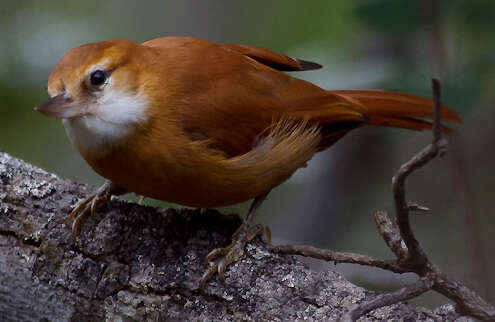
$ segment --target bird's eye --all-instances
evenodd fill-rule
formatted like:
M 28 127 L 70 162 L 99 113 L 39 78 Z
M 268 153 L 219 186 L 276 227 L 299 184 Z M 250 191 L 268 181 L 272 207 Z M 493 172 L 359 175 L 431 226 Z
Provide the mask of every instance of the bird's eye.
M 106 82 L 107 78 L 107 74 L 105 71 L 101 70 L 95 70 L 97 71 L 93 71 L 90 76 L 90 81 L 91 85 L 97 87 L 102 85 Z

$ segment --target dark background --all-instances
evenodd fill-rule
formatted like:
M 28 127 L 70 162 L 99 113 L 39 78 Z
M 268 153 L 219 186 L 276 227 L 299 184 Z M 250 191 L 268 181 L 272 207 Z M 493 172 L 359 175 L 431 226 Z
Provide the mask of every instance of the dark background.
M 162 36 L 194 36 L 220 42 L 257 45 L 323 64 L 323 70 L 294 74 L 328 89 L 380 88 L 431 97 L 430 80 L 432 76 L 441 77 L 443 84 L 443 101 L 460 114 L 466 123 L 458 129 L 461 135 L 450 138 L 450 153 L 415 174 L 408 184 L 408 198 L 433 209 L 429 214 L 414 216 L 413 222 L 419 238 L 432 260 L 448 272 L 465 281 L 489 299 L 494 300 L 495 238 L 494 198 L 495 188 L 494 166 L 495 162 L 495 4 L 494 0 L 448 1 L 410 0 L 322 1 L 137 1 L 97 0 L 75 1 L 3 0 L 0 11 L 0 148 L 62 177 L 96 185 L 103 182 L 70 146 L 60 122 L 35 113 L 31 108 L 47 99 L 46 80 L 52 68 L 67 50 L 83 43 L 116 38 L 128 39 L 140 42 Z M 431 140 L 431 134 L 392 129 L 368 128 L 354 131 L 330 149 L 314 157 L 308 168 L 299 170 L 292 179 L 275 190 L 262 208 L 258 221 L 270 226 L 276 243 L 302 243 L 384 257 L 392 256 L 377 233 L 372 218 L 372 212 L 379 209 L 394 210 L 390 187 L 391 177 L 399 166 Z M 336 268 L 356 284 L 380 290 L 400 287 L 414 278 L 351 265 L 340 265 Z M 446 301 L 428 293 L 418 301 L 431 306 Z M 228 208 L 223 211 L 246 213 L 247 204 Z M 314 268 L 328 269 L 327 263 L 314 262 Z

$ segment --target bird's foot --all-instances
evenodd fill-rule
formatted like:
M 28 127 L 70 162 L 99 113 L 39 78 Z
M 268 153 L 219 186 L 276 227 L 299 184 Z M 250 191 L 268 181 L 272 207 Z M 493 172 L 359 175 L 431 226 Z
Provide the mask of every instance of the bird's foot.
M 73 210 L 69 216 L 68 221 L 69 226 L 71 227 L 74 246 L 77 248 L 77 237 L 81 226 L 86 220 L 89 215 L 93 216 L 97 208 L 101 205 L 109 201 L 112 195 L 116 193 L 117 189 L 110 181 L 106 181 L 98 190 L 87 198 L 78 202 Z
M 217 248 L 211 251 L 205 258 L 205 262 L 210 265 L 206 270 L 201 279 L 200 284 L 200 291 L 204 293 L 207 282 L 216 272 L 222 280 L 225 280 L 225 272 L 228 266 L 238 261 L 243 256 L 245 245 L 256 237 L 265 235 L 268 243 L 271 243 L 271 233 L 268 227 L 261 225 L 248 226 L 244 222 L 232 236 L 232 240 L 231 244 L 223 248 Z M 219 260 L 212 261 L 217 258 Z

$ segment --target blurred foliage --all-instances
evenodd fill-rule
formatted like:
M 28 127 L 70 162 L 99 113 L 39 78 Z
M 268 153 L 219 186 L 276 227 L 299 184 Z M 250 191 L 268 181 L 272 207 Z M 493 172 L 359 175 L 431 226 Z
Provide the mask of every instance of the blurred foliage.
M 420 2 L 405 0 L 381 0 L 377 1 L 362 2 L 361 4 L 356 6 L 355 14 L 357 19 L 365 25 L 371 26 L 376 32 L 385 33 L 390 37 L 402 38 L 407 37 L 425 25 L 426 16 L 421 11 Z
M 471 0 L 431 1 L 427 0 L 279 1 L 158 1 L 106 0 L 69 1 L 3 0 L 0 12 L 0 148 L 64 177 L 97 185 L 102 181 L 70 146 L 60 122 L 34 113 L 32 108 L 47 98 L 46 81 L 51 69 L 66 51 L 79 44 L 114 38 L 142 41 L 165 35 L 190 35 L 221 42 L 253 44 L 323 63 L 326 69 L 293 75 L 313 81 L 325 88 L 380 88 L 430 96 L 430 78 L 434 75 L 442 77 L 444 102 L 458 111 L 465 121 L 448 155 L 415 174 L 408 185 L 409 198 L 433 208 L 431 215 L 414 217 L 414 223 L 419 238 L 435 262 L 460 278 L 467 280 L 487 296 L 493 296 L 493 278 L 495 242 L 495 218 L 492 203 L 495 193 L 495 179 L 493 168 L 495 162 L 494 93 L 495 79 L 495 0 Z M 378 235 L 372 221 L 372 211 L 379 209 L 393 210 L 390 180 L 398 166 L 431 140 L 430 134 L 387 129 L 370 128 L 353 132 L 329 150 L 316 156 L 308 168 L 298 171 L 288 183 L 275 190 L 264 205 L 259 221 L 271 226 L 276 242 L 309 243 L 315 245 L 365 253 L 376 256 L 391 256 Z M 400 286 L 402 277 L 344 265 L 343 272 L 364 285 L 383 288 Z M 473 258 L 466 234 L 473 227 L 479 231 L 484 258 Z M 245 206 L 228 208 L 224 211 L 246 211 Z

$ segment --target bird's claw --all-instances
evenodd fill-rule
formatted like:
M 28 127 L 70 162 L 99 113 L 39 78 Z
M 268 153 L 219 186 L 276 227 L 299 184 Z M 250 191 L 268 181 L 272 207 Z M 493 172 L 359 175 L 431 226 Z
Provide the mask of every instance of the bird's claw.
M 74 208 L 69 216 L 68 221 L 72 231 L 72 235 L 74 246 L 77 247 L 77 237 L 81 226 L 86 220 L 89 215 L 94 216 L 97 208 L 102 204 L 110 200 L 112 193 L 112 187 L 111 183 L 107 182 L 98 189 L 98 190 L 87 198 L 78 202 L 75 208 Z
M 205 262 L 210 265 L 206 270 L 201 279 L 200 284 L 200 291 L 204 293 L 207 281 L 217 272 L 222 281 L 225 281 L 225 272 L 228 266 L 238 261 L 244 254 L 244 249 L 245 245 L 256 237 L 266 235 L 270 244 L 271 242 L 271 234 L 269 228 L 258 224 L 247 228 L 243 223 L 233 235 L 231 244 L 223 248 L 217 248 L 211 251 L 205 258 Z M 216 261 L 212 261 L 218 258 L 220 258 Z

